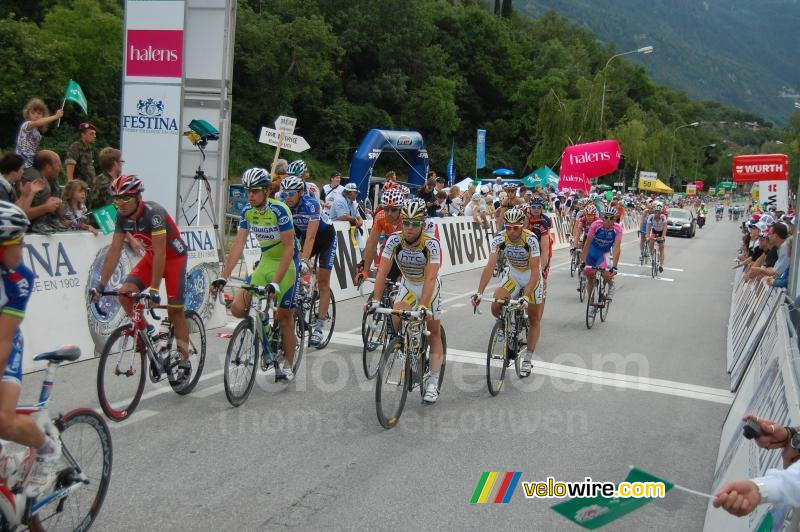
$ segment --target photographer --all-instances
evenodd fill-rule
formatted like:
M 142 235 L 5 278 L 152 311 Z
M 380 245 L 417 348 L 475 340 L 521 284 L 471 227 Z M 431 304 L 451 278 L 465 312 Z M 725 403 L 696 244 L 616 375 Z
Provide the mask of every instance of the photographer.
M 800 435 L 795 428 L 782 426 L 777 423 L 748 414 L 742 420 L 747 423 L 758 446 L 767 449 L 782 449 L 784 470 L 769 469 L 764 476 L 747 480 L 738 480 L 730 481 L 723 485 L 715 495 L 713 507 L 722 508 L 733 515 L 741 517 L 749 514 L 755 510 L 758 505 L 766 503 L 779 505 L 784 504 L 794 507 L 800 507 L 800 462 Z

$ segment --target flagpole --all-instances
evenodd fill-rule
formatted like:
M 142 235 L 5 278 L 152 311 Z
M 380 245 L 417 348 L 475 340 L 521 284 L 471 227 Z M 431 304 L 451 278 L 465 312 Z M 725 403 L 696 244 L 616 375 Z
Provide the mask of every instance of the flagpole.
M 715 499 L 715 496 L 698 491 L 687 488 L 677 484 L 673 483 L 673 487 L 688 493 L 710 499 Z
M 66 95 L 63 100 L 62 98 L 62 104 L 60 109 L 63 111 L 65 105 L 66 97 Z M 56 128 L 58 128 L 60 126 L 61 118 L 59 118 L 57 122 Z

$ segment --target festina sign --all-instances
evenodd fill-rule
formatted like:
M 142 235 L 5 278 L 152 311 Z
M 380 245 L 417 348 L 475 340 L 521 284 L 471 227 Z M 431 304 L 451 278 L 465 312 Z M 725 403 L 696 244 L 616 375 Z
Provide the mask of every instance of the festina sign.
M 789 165 L 788 156 L 784 154 L 761 154 L 757 155 L 741 155 L 733 157 L 733 182 L 751 182 L 785 180 L 788 178 L 788 171 Z

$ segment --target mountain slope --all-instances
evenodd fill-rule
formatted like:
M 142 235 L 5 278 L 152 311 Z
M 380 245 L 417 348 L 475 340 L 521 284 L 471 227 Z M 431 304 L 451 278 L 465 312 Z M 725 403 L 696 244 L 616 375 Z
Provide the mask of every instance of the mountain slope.
M 780 96 L 793 93 L 800 85 L 800 62 L 794 52 L 800 43 L 797 28 L 800 23 L 800 0 L 705 0 L 518 0 L 513 4 L 520 14 L 538 17 L 551 9 L 594 32 L 600 40 L 614 44 L 618 52 L 653 44 L 655 53 L 645 56 L 630 55 L 631 60 L 642 63 L 656 81 L 687 91 L 695 99 L 712 99 L 763 115 L 783 125 L 794 110 L 792 98 Z

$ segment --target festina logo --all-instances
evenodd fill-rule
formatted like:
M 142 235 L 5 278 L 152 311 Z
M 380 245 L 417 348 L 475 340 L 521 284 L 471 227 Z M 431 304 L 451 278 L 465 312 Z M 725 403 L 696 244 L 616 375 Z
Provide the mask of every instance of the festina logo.
M 177 50 L 173 49 L 163 49 L 155 48 L 151 45 L 149 45 L 145 48 L 138 48 L 134 45 L 130 45 L 128 53 L 129 59 L 131 61 L 164 62 L 175 62 L 179 60 L 179 55 Z
M 570 164 L 583 164 L 591 162 L 607 161 L 611 160 L 611 154 L 607 152 L 595 152 L 591 153 L 585 153 L 577 155 L 569 154 Z
M 751 165 L 737 165 L 737 171 L 740 173 L 770 173 L 785 172 L 784 165 L 782 164 L 755 164 Z

